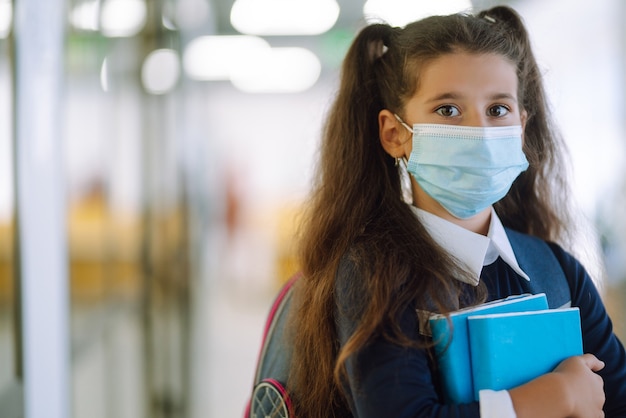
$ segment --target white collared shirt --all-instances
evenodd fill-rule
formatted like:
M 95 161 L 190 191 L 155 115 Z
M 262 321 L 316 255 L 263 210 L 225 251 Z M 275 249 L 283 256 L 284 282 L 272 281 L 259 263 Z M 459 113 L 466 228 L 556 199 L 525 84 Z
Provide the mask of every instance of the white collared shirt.
M 475 286 L 479 283 L 483 266 L 490 265 L 500 257 L 517 273 L 525 279 L 530 281 L 529 277 L 519 266 L 509 240 L 502 224 L 494 209 L 491 209 L 491 218 L 487 236 L 475 233 L 421 209 L 411 206 L 412 209 L 433 239 L 444 249 L 466 265 L 470 272 L 474 273 L 474 280 L 469 283 Z M 479 393 L 480 411 L 481 418 L 516 418 L 516 414 L 508 391 L 481 390 Z
M 465 264 L 470 272 L 474 273 L 475 280 L 469 284 L 478 285 L 483 266 L 490 265 L 500 256 L 514 271 L 530 282 L 529 277 L 519 266 L 512 248 L 503 226 L 495 211 L 491 208 L 491 220 L 487 236 L 475 233 L 421 209 L 411 206 L 412 209 L 429 233 L 440 246 Z

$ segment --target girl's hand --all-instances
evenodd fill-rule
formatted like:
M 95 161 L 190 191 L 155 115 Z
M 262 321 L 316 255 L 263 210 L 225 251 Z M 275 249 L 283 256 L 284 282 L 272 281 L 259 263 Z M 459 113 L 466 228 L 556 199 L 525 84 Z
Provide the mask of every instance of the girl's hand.
M 602 410 L 605 399 L 602 378 L 595 373 L 604 367 L 604 363 L 591 354 L 571 357 L 561 362 L 554 371 L 539 377 L 526 384 L 510 390 L 510 395 L 518 418 L 600 418 L 605 416 Z
M 559 365 L 554 371 L 555 374 L 562 374 L 568 384 L 568 403 L 572 408 L 569 417 L 577 418 L 580 417 L 588 418 L 599 417 L 604 417 L 602 409 L 605 399 L 605 395 L 603 389 L 603 380 L 596 372 L 604 368 L 604 363 L 591 354 L 585 354 L 581 356 L 571 357 L 563 361 Z

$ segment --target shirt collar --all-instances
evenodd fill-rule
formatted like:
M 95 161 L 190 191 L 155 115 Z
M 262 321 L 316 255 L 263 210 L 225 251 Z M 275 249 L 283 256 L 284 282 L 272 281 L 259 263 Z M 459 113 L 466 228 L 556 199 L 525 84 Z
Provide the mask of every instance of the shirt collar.
M 530 281 L 529 277 L 519 266 L 507 235 L 503 226 L 494 209 L 492 207 L 490 224 L 487 236 L 475 233 L 421 209 L 411 206 L 412 209 L 434 240 L 443 248 L 462 262 L 466 264 L 470 272 L 474 274 L 475 280 L 468 284 L 478 285 L 483 266 L 491 264 L 500 256 L 515 272 L 528 281 Z

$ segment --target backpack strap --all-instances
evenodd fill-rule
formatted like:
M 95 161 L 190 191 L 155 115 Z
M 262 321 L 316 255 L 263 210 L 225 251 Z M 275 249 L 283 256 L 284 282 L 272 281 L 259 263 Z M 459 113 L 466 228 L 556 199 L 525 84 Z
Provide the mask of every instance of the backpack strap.
M 548 304 L 551 309 L 571 306 L 571 292 L 569 283 L 562 267 L 551 248 L 546 242 L 536 237 L 520 233 L 509 228 L 505 228 L 508 237 L 517 260 L 520 267 L 531 279 L 528 284 L 530 292 L 534 294 L 541 293 L 546 293 Z
M 291 303 L 294 283 L 303 275 L 298 272 L 284 284 L 273 302 L 265 324 L 255 375 L 252 396 L 246 408 L 245 417 L 264 417 L 268 416 L 285 418 L 293 416 L 291 401 L 285 386 L 288 375 L 291 358 L 291 345 L 284 340 L 289 307 Z
M 299 273 L 288 280 L 283 286 L 275 300 L 270 310 L 265 326 L 263 339 L 256 372 L 255 381 L 258 382 L 265 377 L 271 377 L 279 380 L 284 383 L 288 373 L 288 367 L 291 356 L 291 350 L 284 342 L 284 332 L 287 320 L 287 313 L 290 306 L 293 286 L 301 274 Z

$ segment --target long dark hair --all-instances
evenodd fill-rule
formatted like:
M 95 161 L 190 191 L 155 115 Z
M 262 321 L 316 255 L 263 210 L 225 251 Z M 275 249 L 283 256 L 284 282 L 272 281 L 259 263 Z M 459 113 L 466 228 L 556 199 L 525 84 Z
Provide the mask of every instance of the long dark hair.
M 398 29 L 385 24 L 373 24 L 362 29 L 353 42 L 343 63 L 340 87 L 323 132 L 318 177 L 302 224 L 300 262 L 304 275 L 295 288 L 295 307 L 292 311 L 292 331 L 294 335 L 294 358 L 288 386 L 294 387 L 297 417 L 327 417 L 348 415 L 341 384 L 346 359 L 377 335 L 402 345 L 417 345 L 405 336 L 393 320 L 410 305 L 435 307 L 443 312 L 486 300 L 484 285 L 473 287 L 449 278 L 468 275 L 457 261 L 434 242 L 401 197 L 400 175 L 393 159 L 383 149 L 379 141 L 377 115 L 384 108 L 402 115 L 405 102 L 417 91 L 421 66 L 442 55 L 458 51 L 500 54 L 517 67 L 520 108 L 528 113 L 523 146 L 531 167 L 515 181 L 508 195 L 494 206 L 505 226 L 549 240 L 557 241 L 564 237 L 567 214 L 562 207 L 565 179 L 561 177 L 560 139 L 552 129 L 540 74 L 523 22 L 515 11 L 507 7 L 498 7 L 473 15 L 433 16 Z M 338 346 L 334 317 L 334 286 L 339 260 L 346 256 L 358 268 L 361 282 L 353 284 L 368 292 L 360 321 L 353 335 L 343 347 Z

